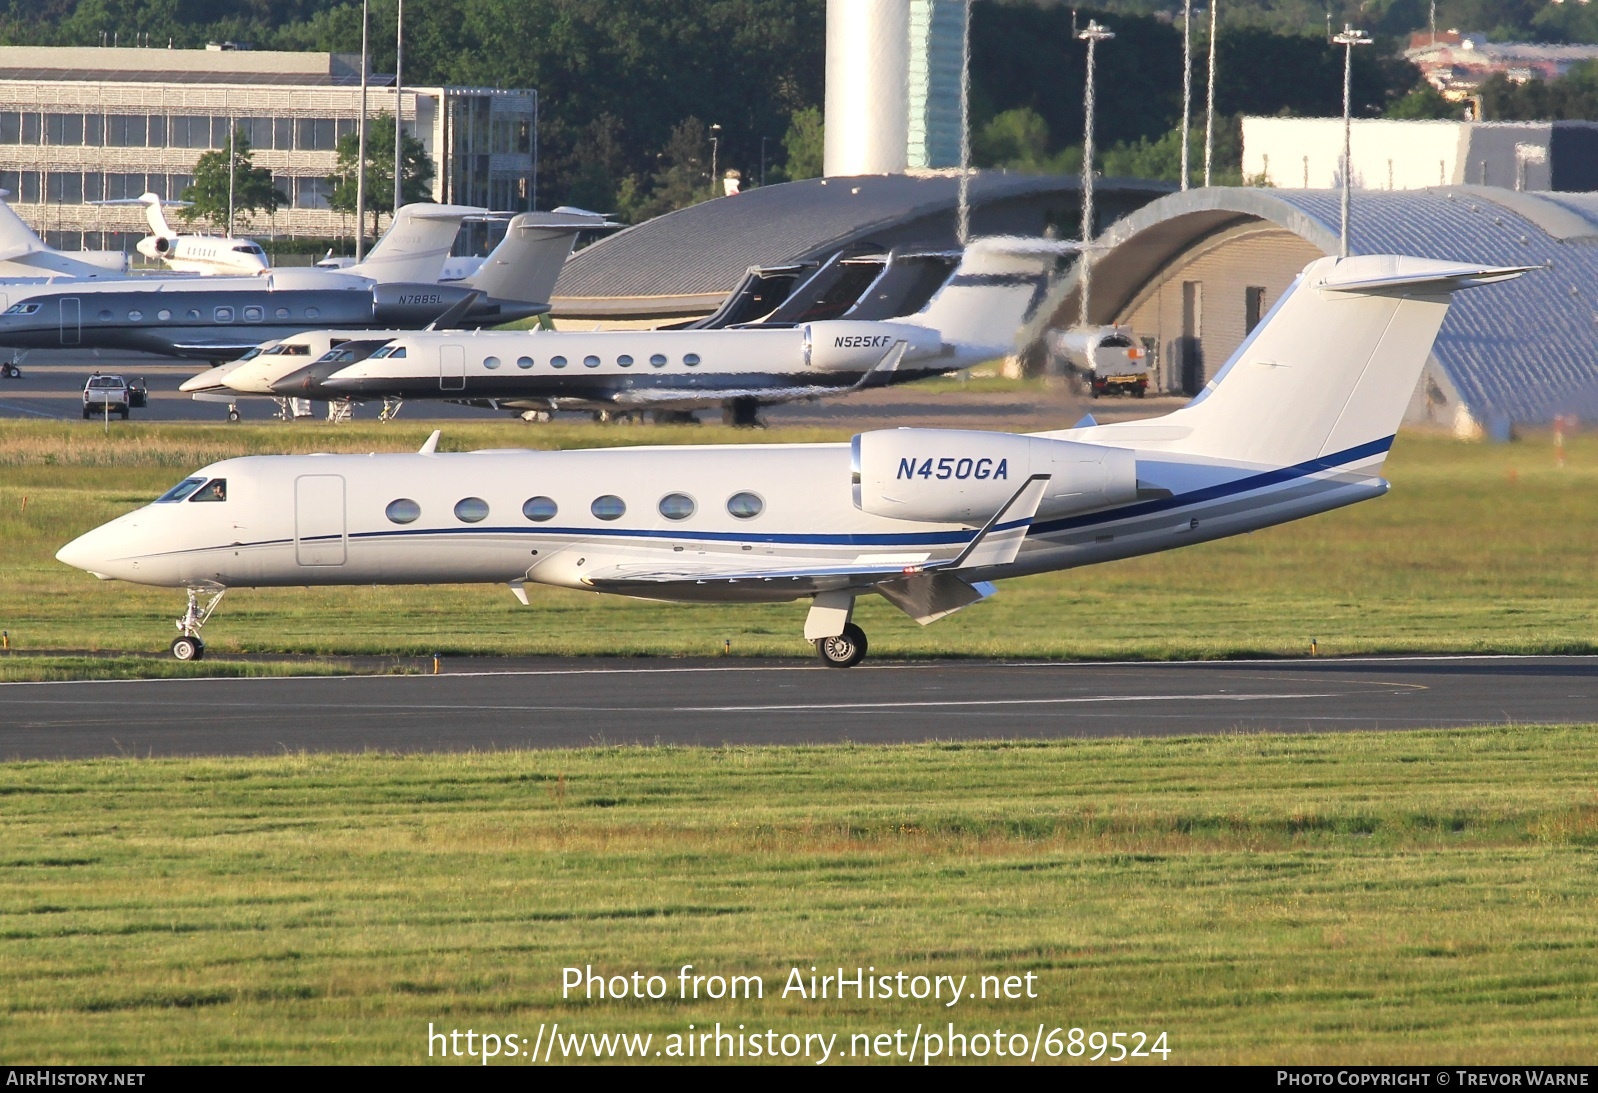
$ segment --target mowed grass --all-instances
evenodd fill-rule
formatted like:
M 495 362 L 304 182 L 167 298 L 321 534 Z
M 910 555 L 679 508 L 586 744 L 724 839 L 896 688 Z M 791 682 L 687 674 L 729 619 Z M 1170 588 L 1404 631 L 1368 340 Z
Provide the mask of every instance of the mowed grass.
M 599 748 L 580 751 L 437 756 L 380 755 L 10 764 L 0 774 L 0 1061 L 11 1063 L 426 1062 L 428 1025 L 530 1036 L 554 1020 L 568 1032 L 685 1032 L 689 1023 L 849 1035 L 929 1028 L 1023 1031 L 1055 1027 L 1168 1033 L 1172 1063 L 1591 1063 L 1598 1014 L 1598 727 L 1582 726 L 1311 736 L 1268 735 L 1000 744 L 739 749 Z M 781 999 L 790 967 L 935 974 L 1037 975 L 1036 1000 L 936 1002 Z M 684 963 L 705 974 L 762 976 L 764 1000 L 620 1002 L 560 998 L 562 968 L 675 976 Z
M 1547 434 L 1506 445 L 1463 444 L 1437 436 L 1401 435 L 1386 470 L 1395 488 L 1383 499 L 1249 535 L 1137 559 L 1005 582 L 996 598 L 923 629 L 876 596 L 862 599 L 857 615 L 877 657 L 978 656 L 1073 658 L 1163 658 L 1306 654 L 1315 639 L 1322 654 L 1421 652 L 1590 652 L 1598 641 L 1598 440 L 1571 439 L 1562 468 Z M 425 424 L 218 426 L 134 425 L 103 434 L 69 424 L 0 422 L 0 622 L 17 650 L 102 650 L 157 655 L 170 640 L 182 600 L 178 592 L 100 581 L 53 561 L 54 550 L 80 532 L 146 502 L 193 468 L 228 455 L 280 451 L 414 450 L 432 428 Z M 530 586 L 531 611 L 498 586 L 368 587 L 232 591 L 204 633 L 212 653 L 495 654 L 810 655 L 801 635 L 806 603 L 748 606 L 666 604 Z M 444 426 L 445 449 L 512 446 L 577 447 L 603 444 L 843 440 L 847 431 L 482 423 Z

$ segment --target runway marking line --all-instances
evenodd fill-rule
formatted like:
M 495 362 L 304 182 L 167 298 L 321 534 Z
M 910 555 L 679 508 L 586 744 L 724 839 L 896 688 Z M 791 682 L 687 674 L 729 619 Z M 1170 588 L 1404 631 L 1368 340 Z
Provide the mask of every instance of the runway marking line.
M 774 665 L 620 668 L 528 669 L 453 672 L 407 675 L 367 674 L 283 676 L 188 677 L 151 679 L 0 681 L 0 688 L 74 685 L 155 684 L 181 684 L 231 682 L 298 682 L 394 679 L 430 680 L 504 677 L 763 672 L 806 673 L 836 670 L 819 665 Z M 1259 658 L 1234 660 L 1016 662 L 947 662 L 868 665 L 855 673 L 974 669 L 1046 668 L 1066 670 L 1117 668 L 1170 669 L 1188 667 L 1209 668 L 1238 665 L 1259 665 L 1304 668 L 1304 661 Z M 1598 667 L 1598 657 L 1586 655 L 1479 654 L 1419 656 L 1323 658 L 1325 664 L 1441 663 L 1471 661 L 1594 661 Z

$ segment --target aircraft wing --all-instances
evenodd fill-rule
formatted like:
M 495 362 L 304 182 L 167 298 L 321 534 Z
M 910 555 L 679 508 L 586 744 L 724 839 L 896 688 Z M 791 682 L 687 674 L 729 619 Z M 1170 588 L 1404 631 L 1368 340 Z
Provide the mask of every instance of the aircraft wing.
M 582 582 L 600 591 L 658 596 L 668 588 L 687 589 L 718 585 L 730 592 L 737 586 L 764 586 L 763 591 L 781 591 L 795 596 L 848 588 L 875 589 L 919 621 L 926 623 L 992 594 L 991 584 L 967 581 L 959 571 L 1010 564 L 1017 556 L 1042 499 L 1049 475 L 1035 475 L 1028 479 L 955 557 L 928 561 L 926 555 L 862 555 L 853 563 L 807 564 L 797 559 L 773 559 L 768 565 L 732 565 L 713 561 L 654 566 L 648 563 L 627 563 L 593 569 Z

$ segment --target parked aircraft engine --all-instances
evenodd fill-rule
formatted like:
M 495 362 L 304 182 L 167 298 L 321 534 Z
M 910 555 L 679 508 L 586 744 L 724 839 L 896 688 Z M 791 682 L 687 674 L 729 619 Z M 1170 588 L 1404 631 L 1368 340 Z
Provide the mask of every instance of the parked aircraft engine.
M 851 320 L 834 320 L 805 323 L 803 341 L 804 362 L 807 366 L 825 370 L 857 371 L 870 368 L 878 362 L 900 341 L 907 343 L 904 359 L 911 360 L 937 355 L 943 349 L 940 331 L 913 324 Z
M 1038 517 L 1056 516 L 1134 501 L 1138 493 L 1136 459 L 1131 450 L 1100 445 L 991 432 L 907 428 L 863 433 L 853 437 L 851 450 L 855 506 L 870 514 L 908 520 L 981 524 L 999 510 L 1032 475 L 1050 475 Z

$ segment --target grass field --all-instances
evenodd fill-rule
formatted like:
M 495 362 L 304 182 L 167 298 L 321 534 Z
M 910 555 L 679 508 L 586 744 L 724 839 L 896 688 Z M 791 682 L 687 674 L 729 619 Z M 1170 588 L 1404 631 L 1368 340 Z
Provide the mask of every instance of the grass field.
M 1006 582 L 994 599 L 923 630 L 875 596 L 864 599 L 856 616 L 871 636 L 872 656 L 1183 657 L 1304 654 L 1314 638 L 1323 653 L 1426 652 L 1586 652 L 1598 645 L 1598 441 L 1579 436 L 1567 446 L 1568 465 L 1559 469 L 1547 435 L 1508 445 L 1471 445 L 1437 437 L 1403 435 L 1387 466 L 1395 490 L 1383 499 L 1247 536 L 1123 562 Z M 182 598 L 173 591 L 102 582 L 54 562 L 53 551 L 80 532 L 150 499 L 192 468 L 234 454 L 283 451 L 415 449 L 431 429 L 425 424 L 214 426 L 138 424 L 103 434 L 67 423 L 0 422 L 0 622 L 18 651 L 93 650 L 156 654 L 169 642 Z M 233 591 L 204 633 L 214 655 L 228 652 L 425 655 L 431 653 L 689 655 L 719 653 L 728 642 L 734 655 L 808 655 L 801 633 L 805 604 L 741 607 L 660 604 L 531 587 L 531 611 L 498 586 Z M 822 429 L 737 431 L 720 427 L 610 427 L 484 423 L 446 426 L 443 448 L 846 439 Z
M 678 1032 L 715 1022 L 788 1032 L 878 1033 L 915 1027 L 1167 1031 L 1174 1062 L 1590 1063 L 1598 1025 L 1598 727 L 1304 736 L 1275 735 L 887 748 L 619 749 L 436 757 L 380 755 L 13 764 L 0 771 L 0 1062 L 425 1062 L 427 1025 L 534 1036 L 540 1022 L 560 1021 L 564 1032 Z M 1035 973 L 1038 999 L 994 1002 L 783 1001 L 778 995 L 789 967 L 961 975 Z M 706 973 L 761 975 L 763 1002 L 586 1002 L 559 999 L 562 967 L 675 976 L 682 963 Z

